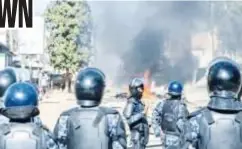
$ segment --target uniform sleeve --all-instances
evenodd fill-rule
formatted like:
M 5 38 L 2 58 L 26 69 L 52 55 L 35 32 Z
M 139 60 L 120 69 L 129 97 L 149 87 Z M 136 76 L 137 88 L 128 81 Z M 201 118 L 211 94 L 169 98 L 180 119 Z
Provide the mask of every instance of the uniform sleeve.
M 154 130 L 154 132 L 156 136 L 160 136 L 161 129 L 160 125 L 161 127 L 162 117 L 162 110 L 164 103 L 163 101 L 160 101 L 156 106 L 153 111 L 152 114 L 152 127 Z
M 66 149 L 67 147 L 66 143 L 68 130 L 68 120 L 69 116 L 60 116 L 60 117 L 57 122 L 54 129 L 54 135 L 56 139 L 60 149 Z
M 199 135 L 199 120 L 200 120 L 202 116 L 200 113 L 199 115 L 192 117 L 189 119 L 189 122 L 186 128 L 187 128 L 186 136 L 186 140 L 194 145 L 195 143 L 196 145 Z
M 47 148 L 48 149 L 58 149 L 58 145 L 54 138 L 54 137 L 50 131 L 45 129 L 44 131 L 45 141 Z
M 133 111 L 134 107 L 133 103 L 131 101 L 127 101 L 129 102 L 127 103 L 125 108 L 124 109 L 123 113 L 125 118 L 126 118 L 129 125 L 131 125 L 137 122 L 142 118 L 144 117 L 144 114 L 142 113 L 138 113 L 133 115 Z
M 108 115 L 109 133 L 110 138 L 111 136 L 112 144 L 112 148 L 115 149 L 127 149 L 126 133 L 125 126 L 124 122 L 120 114 L 111 114 L 113 115 Z
M 182 132 L 186 131 L 185 130 L 185 126 L 188 120 L 187 118 L 189 113 L 185 104 L 183 103 L 179 106 L 177 125 L 178 129 Z
M 9 118 L 6 117 L 0 114 L 0 124 L 8 124 L 9 122 Z

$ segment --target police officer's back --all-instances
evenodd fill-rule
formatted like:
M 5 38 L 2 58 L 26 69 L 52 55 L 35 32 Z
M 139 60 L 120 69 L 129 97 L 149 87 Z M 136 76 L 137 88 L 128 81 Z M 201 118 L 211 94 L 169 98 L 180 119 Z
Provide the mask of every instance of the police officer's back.
M 224 59 L 226 60 L 221 60 L 212 64 L 208 70 L 207 83 L 208 81 L 208 89 L 210 96 L 210 100 L 206 108 L 204 108 L 191 114 L 190 125 L 191 131 L 187 135 L 188 140 L 192 142 L 196 145 L 196 148 L 201 149 L 240 149 L 242 146 L 241 129 L 242 131 L 242 115 L 241 111 L 242 109 L 241 102 L 238 102 L 237 97 L 239 91 L 241 86 L 241 76 L 240 71 L 236 63 L 230 60 Z
M 182 95 L 183 87 L 181 83 L 177 81 L 173 81 L 169 84 L 168 89 L 168 98 L 159 102 L 156 106 L 152 114 L 152 126 L 157 137 L 161 135 L 162 139 L 165 137 L 164 143 L 165 147 L 170 147 L 172 146 L 176 148 L 181 148 L 182 144 L 182 142 L 186 141 L 181 139 L 183 138 L 185 131 L 185 124 L 187 120 L 186 119 L 188 115 L 188 111 L 186 106 L 182 98 Z
M 3 149 L 57 149 L 57 145 L 54 140 L 51 133 L 45 128 L 41 126 L 35 124 L 31 122 L 31 119 L 39 113 L 37 106 L 38 104 L 37 94 L 33 86 L 27 83 L 15 83 L 9 87 L 6 92 L 4 98 L 4 107 L 2 111 L 2 114 L 10 119 L 10 123 L 0 124 L 0 148 Z
M 99 70 L 95 68 L 86 68 L 78 73 L 77 78 L 75 85 L 75 93 L 79 107 L 71 109 L 67 111 L 62 113 L 55 127 L 54 133 L 61 148 L 74 149 L 115 149 L 117 148 L 126 149 L 126 136 L 125 127 L 120 115 L 116 110 L 109 108 L 98 106 L 101 102 L 105 87 L 105 77 L 103 73 Z
M 2 99 L 6 91 L 10 86 L 18 81 L 16 74 L 16 70 L 12 69 L 14 68 L 8 67 L 10 68 L 6 68 L 0 71 L 0 110 L 3 106 L 3 103 Z M 42 125 L 42 122 L 38 115 L 36 115 L 36 116 L 32 118 L 32 122 L 33 122 L 39 125 Z M 9 121 L 10 120 L 1 114 L 0 115 L 0 124 L 3 123 L 8 123 Z M 36 90 L 37 92 L 37 87 Z

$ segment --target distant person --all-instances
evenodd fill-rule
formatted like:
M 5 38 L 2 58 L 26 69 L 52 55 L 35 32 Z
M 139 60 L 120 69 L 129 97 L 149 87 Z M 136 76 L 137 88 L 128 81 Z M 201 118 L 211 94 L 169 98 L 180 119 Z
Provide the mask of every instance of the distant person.
M 65 77 L 65 81 L 67 84 L 69 94 L 70 93 L 71 93 L 72 77 L 72 73 L 68 71 L 70 70 L 67 68 L 66 71 Z
M 49 80 L 49 78 L 47 74 L 46 73 L 42 73 L 42 75 L 40 79 L 40 85 L 41 89 L 42 97 L 45 96 L 45 95 L 47 91 L 49 82 L 48 84 Z
M 63 78 L 61 82 L 60 87 L 62 91 L 62 93 L 65 89 L 66 85 L 66 79 L 65 74 L 62 74 L 62 78 Z
M 32 77 L 33 81 L 32 82 L 36 84 L 39 84 L 39 72 L 40 74 L 39 70 L 33 70 L 32 73 Z

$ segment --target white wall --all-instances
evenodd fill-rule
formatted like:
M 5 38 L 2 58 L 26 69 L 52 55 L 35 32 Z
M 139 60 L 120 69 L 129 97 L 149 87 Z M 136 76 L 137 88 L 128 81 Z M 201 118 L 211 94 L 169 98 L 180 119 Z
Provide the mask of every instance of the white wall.
M 19 53 L 22 54 L 43 54 L 44 48 L 44 18 L 39 16 L 35 16 L 34 18 L 33 16 L 33 28 L 29 28 L 18 30 L 19 50 Z
M 213 58 L 213 50 L 215 50 L 217 49 L 218 41 L 214 35 L 214 46 L 213 48 L 212 39 L 212 35 L 208 32 L 203 32 L 195 35 L 193 35 L 192 42 L 192 47 L 193 51 L 192 51 L 195 56 L 199 59 L 199 67 L 202 68 L 207 67 L 210 62 Z

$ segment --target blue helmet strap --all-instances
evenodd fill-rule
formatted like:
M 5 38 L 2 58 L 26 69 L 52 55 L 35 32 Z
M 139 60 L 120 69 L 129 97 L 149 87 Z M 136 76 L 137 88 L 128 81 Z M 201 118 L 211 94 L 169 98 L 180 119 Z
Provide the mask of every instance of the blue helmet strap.
M 17 107 L 7 107 L 2 110 L 1 113 L 2 114 L 10 119 L 28 119 L 35 116 L 39 115 L 39 111 L 37 107 L 33 106 L 21 106 Z

